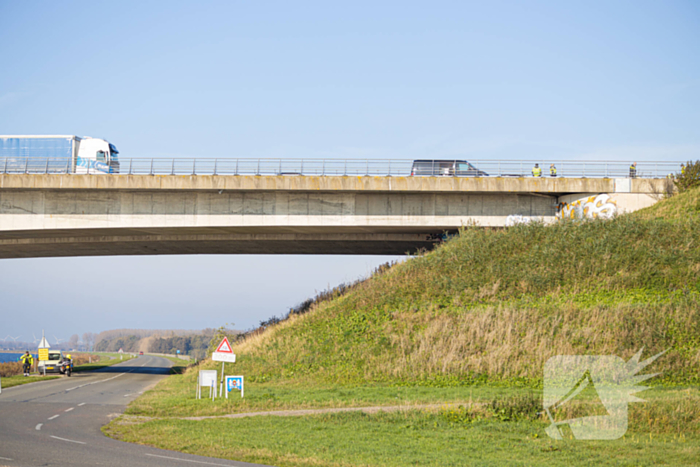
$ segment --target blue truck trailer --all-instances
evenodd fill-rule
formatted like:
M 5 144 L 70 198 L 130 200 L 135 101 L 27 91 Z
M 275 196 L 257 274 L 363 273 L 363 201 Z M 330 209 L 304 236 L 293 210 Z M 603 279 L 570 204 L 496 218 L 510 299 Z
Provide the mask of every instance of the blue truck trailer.
M 0 173 L 63 173 L 86 174 L 104 174 L 119 173 L 119 164 L 117 147 L 103 139 L 87 137 L 79 137 L 72 135 L 43 135 L 39 136 L 17 135 L 0 135 Z

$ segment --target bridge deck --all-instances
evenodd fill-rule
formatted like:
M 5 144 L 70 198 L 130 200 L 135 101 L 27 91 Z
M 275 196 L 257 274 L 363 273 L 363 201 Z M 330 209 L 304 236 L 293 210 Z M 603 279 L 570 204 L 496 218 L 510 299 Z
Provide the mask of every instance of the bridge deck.
M 139 191 L 143 190 L 196 191 L 240 190 L 247 191 L 301 191 L 314 192 L 318 191 L 339 192 L 366 191 L 389 192 L 462 192 L 485 193 L 545 193 L 549 194 L 621 192 L 657 194 L 673 191 L 673 182 L 668 179 L 591 178 L 511 177 L 417 177 L 385 176 L 318 176 L 184 175 L 86 175 L 64 174 L 0 174 L 0 190 L 30 189 L 35 190 L 116 190 Z

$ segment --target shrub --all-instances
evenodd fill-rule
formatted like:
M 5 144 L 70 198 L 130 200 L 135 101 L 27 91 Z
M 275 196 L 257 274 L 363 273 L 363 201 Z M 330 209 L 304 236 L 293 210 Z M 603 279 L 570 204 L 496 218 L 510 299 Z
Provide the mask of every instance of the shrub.
M 700 186 L 700 160 L 694 161 L 688 161 L 685 165 L 685 169 L 674 175 L 673 180 L 680 194 L 681 193 L 689 189 Z

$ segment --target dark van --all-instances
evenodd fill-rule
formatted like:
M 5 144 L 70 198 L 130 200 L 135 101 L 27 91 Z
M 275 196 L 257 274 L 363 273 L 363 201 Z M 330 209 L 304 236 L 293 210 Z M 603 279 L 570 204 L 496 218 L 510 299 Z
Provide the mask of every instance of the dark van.
M 411 176 L 443 176 L 466 177 L 483 177 L 488 176 L 488 174 L 476 168 L 465 160 L 415 160 L 412 167 Z

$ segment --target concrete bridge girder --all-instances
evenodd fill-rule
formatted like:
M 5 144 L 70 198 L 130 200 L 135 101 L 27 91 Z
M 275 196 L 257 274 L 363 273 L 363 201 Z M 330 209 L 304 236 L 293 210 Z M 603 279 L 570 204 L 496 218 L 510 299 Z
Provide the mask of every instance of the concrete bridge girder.
M 669 184 L 663 180 L 560 179 L 462 179 L 435 177 L 345 177 L 155 176 L 39 175 L 0 175 L 0 258 L 42 256 L 74 256 L 79 255 L 236 253 L 307 254 L 399 254 L 431 247 L 442 232 L 455 230 L 471 222 L 484 226 L 503 226 L 509 214 L 553 222 L 559 200 L 616 188 L 633 206 L 650 204 Z

